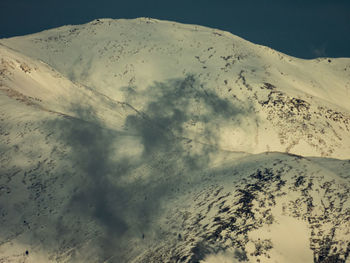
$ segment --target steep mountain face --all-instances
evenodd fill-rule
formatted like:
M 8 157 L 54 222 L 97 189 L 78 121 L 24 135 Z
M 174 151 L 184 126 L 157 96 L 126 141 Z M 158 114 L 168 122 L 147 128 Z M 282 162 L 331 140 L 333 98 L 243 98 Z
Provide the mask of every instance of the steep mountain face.
M 0 40 L 0 262 L 293 262 L 350 262 L 350 145 L 350 58 L 301 60 L 249 42 L 225 32 L 203 27 L 141 18 L 133 20 L 100 19 L 84 25 L 62 27 L 26 36 Z

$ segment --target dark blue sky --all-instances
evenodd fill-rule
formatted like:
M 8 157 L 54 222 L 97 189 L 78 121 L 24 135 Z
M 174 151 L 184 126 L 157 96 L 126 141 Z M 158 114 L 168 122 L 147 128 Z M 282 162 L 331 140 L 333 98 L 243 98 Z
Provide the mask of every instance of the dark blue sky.
M 124 18 L 149 17 L 186 23 L 197 24 L 225 30 L 258 44 L 263 44 L 290 55 L 305 58 L 312 58 L 321 56 L 338 57 L 350 57 L 350 0 L 221 0 L 180 0 L 176 1 L 160 0 L 128 0 L 122 1 L 114 0 L 0 0 L 0 38 L 27 34 L 67 24 L 78 24 L 87 22 L 97 18 Z

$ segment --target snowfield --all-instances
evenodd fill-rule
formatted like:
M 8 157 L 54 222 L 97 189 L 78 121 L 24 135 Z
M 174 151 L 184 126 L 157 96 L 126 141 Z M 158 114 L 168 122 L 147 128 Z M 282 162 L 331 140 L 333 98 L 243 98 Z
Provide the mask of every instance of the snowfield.
M 83 25 L 70 25 L 30 35 L 0 40 L 0 262 L 132 262 L 136 263 L 179 262 L 199 263 L 234 262 L 280 262 L 293 263 L 350 262 L 350 58 L 323 58 L 304 60 L 288 56 L 263 46 L 256 45 L 229 33 L 214 29 L 146 18 L 130 20 L 99 19 Z

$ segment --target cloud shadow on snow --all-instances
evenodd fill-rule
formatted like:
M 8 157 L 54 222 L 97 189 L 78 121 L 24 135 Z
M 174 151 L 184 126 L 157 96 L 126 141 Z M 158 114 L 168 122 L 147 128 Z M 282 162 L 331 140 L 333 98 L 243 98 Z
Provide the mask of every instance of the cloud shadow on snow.
M 207 89 L 192 76 L 182 79 L 176 79 L 163 82 L 158 82 L 142 91 L 134 87 L 125 87 L 127 102 L 137 108 L 138 103 L 143 103 L 141 111 L 126 117 L 124 132 L 107 129 L 102 121 L 98 119 L 94 108 L 82 104 L 76 105 L 74 109 L 77 119 L 61 118 L 49 124 L 60 132 L 61 142 L 71 149 L 68 155 L 73 166 L 73 173 L 67 183 L 74 183 L 78 184 L 65 208 L 66 217 L 61 218 L 55 227 L 58 240 L 66 239 L 76 243 L 80 240 L 89 239 L 88 234 L 95 231 L 88 228 L 97 226 L 97 234 L 92 237 L 96 251 L 101 260 L 112 259 L 124 248 L 123 241 L 126 236 L 145 238 L 145 233 L 151 228 L 153 219 L 162 212 L 162 200 L 175 193 L 178 180 L 188 180 L 189 184 L 200 182 L 200 172 L 207 170 L 211 155 L 215 154 L 218 150 L 216 146 L 218 120 L 241 118 L 251 113 L 241 109 Z M 200 124 L 205 144 L 199 139 L 184 136 L 185 126 Z M 134 154 L 127 153 L 129 145 L 136 145 L 139 150 Z M 124 259 L 118 258 L 115 262 Z

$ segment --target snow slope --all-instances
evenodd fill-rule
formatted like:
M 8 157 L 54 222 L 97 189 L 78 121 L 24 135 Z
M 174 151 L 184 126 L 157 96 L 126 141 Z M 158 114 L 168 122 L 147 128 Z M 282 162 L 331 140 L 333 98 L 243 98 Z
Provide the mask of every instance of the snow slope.
M 226 262 L 350 262 L 350 149 L 350 58 L 323 58 L 312 60 L 301 60 L 249 42 L 229 33 L 214 29 L 144 18 L 133 20 L 100 19 L 84 25 L 66 26 L 31 35 L 0 40 L 0 262 Z
M 262 46 L 258 46 L 226 32 L 202 27 L 141 18 L 133 20 L 116 20 L 104 19 L 78 26 L 67 26 L 27 36 L 1 40 L 2 44 L 36 59 L 43 61 L 68 78 L 103 94 L 112 99 L 130 103 L 143 112 L 151 114 L 149 107 L 156 101 L 170 99 L 173 104 L 166 115 L 173 114 L 173 106 L 186 113 L 180 124 L 181 133 L 177 135 L 210 143 L 204 132 L 216 133 L 202 117 L 208 114 L 208 106 L 216 117 L 215 123 L 219 130 L 216 135 L 216 144 L 225 150 L 258 153 L 268 151 L 285 151 L 297 154 L 343 158 L 349 158 L 350 62 L 348 58 L 304 60 L 291 57 Z M 186 85 L 191 92 L 181 93 L 182 85 Z M 167 89 L 171 89 L 172 94 L 168 95 Z M 168 96 L 176 96 L 176 101 Z

